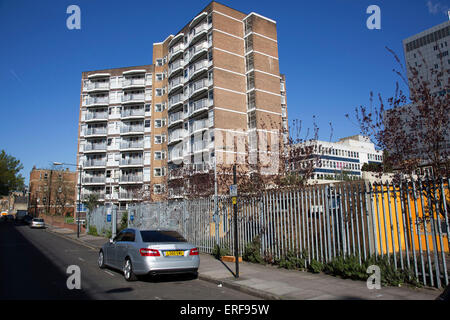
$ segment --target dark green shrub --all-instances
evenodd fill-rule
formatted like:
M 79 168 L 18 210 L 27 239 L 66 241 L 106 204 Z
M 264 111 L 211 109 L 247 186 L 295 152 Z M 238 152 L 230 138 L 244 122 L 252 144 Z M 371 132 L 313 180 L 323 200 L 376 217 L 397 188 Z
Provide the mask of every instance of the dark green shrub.
M 221 257 L 226 256 L 232 255 L 231 254 L 231 252 L 229 248 L 225 245 L 222 247 L 221 247 L 216 244 L 211 254 L 217 259 L 221 259 Z
M 256 236 L 252 241 L 252 242 L 248 243 L 244 249 L 243 257 L 242 257 L 244 261 L 246 261 L 254 263 L 264 263 L 264 259 L 262 257 L 260 253 L 261 247 L 261 243 L 260 236 Z
M 314 273 L 320 273 L 324 269 L 324 265 L 320 262 L 314 259 L 312 259 L 311 262 L 308 267 L 308 270 Z
M 297 255 L 298 254 L 294 251 L 290 250 L 286 252 L 286 254 L 280 259 L 275 259 L 275 264 L 277 264 L 280 268 L 293 269 L 298 269 L 302 270 L 306 268 L 307 263 L 306 262 L 307 256 L 307 252 L 303 252 Z

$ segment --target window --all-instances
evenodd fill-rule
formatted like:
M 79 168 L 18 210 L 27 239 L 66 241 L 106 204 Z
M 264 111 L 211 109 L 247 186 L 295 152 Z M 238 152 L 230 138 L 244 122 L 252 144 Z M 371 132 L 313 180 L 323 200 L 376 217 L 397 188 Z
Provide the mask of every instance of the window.
M 155 128 L 160 128 L 166 125 L 166 119 L 156 119 L 155 122 Z
M 150 120 L 145 120 L 145 127 L 148 128 L 150 127 Z
M 256 111 L 250 111 L 252 112 L 248 113 L 248 127 L 251 129 L 256 128 Z
M 155 151 L 154 154 L 154 159 L 157 160 L 161 160 L 165 159 L 165 152 L 163 151 Z
M 151 105 L 150 104 L 146 104 L 145 107 L 145 112 L 150 112 L 151 110 Z
M 154 177 L 158 177 L 165 176 L 165 167 L 160 167 L 162 168 L 154 168 Z
M 156 59 L 156 65 L 158 66 L 162 66 L 163 64 L 163 59 Z
M 157 73 L 156 76 L 156 81 L 162 81 L 164 77 L 164 74 L 162 73 Z
M 164 185 L 159 184 L 155 184 L 154 186 L 153 184 L 153 192 L 156 194 L 162 194 L 160 193 L 164 192 Z
M 155 104 L 155 112 L 161 112 L 165 110 L 165 104 Z
M 178 232 L 174 231 L 140 231 L 143 243 L 144 242 L 187 242 Z
M 162 88 L 157 88 L 155 89 L 156 91 L 156 96 L 162 96 Z
M 155 135 L 155 142 L 153 143 L 157 144 L 161 144 L 165 142 L 165 135 Z

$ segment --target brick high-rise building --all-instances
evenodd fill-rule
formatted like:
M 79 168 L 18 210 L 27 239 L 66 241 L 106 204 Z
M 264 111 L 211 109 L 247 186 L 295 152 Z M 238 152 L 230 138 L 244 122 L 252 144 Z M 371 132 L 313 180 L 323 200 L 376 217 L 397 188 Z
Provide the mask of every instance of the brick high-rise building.
M 249 133 L 287 130 L 287 116 L 285 78 L 280 74 L 276 22 L 255 13 L 246 14 L 216 2 L 212 2 L 174 35 L 169 35 L 163 42 L 153 43 L 153 60 L 152 65 L 83 72 L 80 111 L 78 162 L 83 167 L 82 184 L 82 194 L 97 193 L 101 199 L 125 206 L 134 199 L 150 195 L 152 200 L 180 196 L 183 192 L 171 186 L 173 180 L 179 179 L 180 167 L 188 167 L 194 172 L 206 172 L 227 155 L 235 155 L 240 152 L 223 145 L 223 138 L 228 134 L 241 135 L 248 139 Z M 258 150 L 258 145 L 253 142 L 251 148 Z

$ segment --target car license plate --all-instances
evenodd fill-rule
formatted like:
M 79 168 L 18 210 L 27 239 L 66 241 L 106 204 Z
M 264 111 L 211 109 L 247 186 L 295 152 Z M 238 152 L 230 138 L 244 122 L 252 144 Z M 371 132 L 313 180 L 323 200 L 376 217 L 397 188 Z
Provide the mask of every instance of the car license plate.
M 165 256 L 184 256 L 184 251 L 166 251 L 165 254 Z

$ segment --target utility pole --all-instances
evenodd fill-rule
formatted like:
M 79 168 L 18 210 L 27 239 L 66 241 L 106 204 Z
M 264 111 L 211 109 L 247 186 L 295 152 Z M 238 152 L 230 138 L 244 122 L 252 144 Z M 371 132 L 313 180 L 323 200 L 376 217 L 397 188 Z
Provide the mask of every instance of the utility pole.
M 239 260 L 238 239 L 238 231 L 237 210 L 237 197 L 233 197 L 233 201 L 234 221 L 234 243 L 235 250 L 234 254 L 235 256 L 235 277 L 239 279 Z M 234 164 L 233 167 L 233 183 L 235 187 L 237 185 L 236 168 L 236 164 Z

